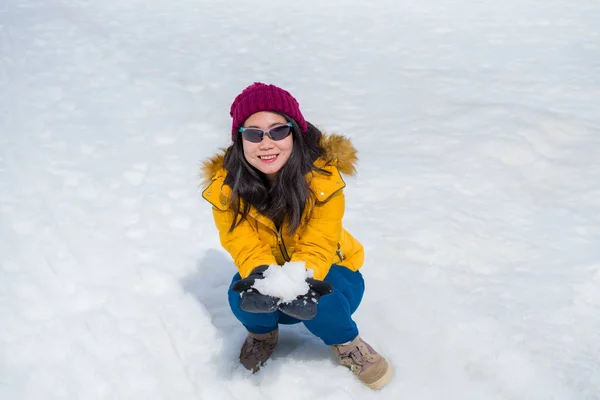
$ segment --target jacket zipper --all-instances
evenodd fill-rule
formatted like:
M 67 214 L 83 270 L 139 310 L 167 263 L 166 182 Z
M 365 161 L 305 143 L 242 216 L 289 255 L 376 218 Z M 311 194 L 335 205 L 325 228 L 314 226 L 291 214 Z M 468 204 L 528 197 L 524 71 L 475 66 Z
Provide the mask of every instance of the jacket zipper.
M 290 262 L 290 258 L 287 252 L 284 241 L 283 242 L 282 227 L 281 225 L 276 233 L 277 235 L 278 244 L 283 257 L 286 262 Z

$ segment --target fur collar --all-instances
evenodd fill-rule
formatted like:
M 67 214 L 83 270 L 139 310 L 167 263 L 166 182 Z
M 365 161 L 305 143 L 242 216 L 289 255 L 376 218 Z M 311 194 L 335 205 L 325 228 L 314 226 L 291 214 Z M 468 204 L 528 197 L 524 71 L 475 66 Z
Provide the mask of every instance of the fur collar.
M 352 144 L 349 138 L 339 134 L 331 134 L 323 133 L 320 142 L 320 146 L 324 149 L 324 153 L 321 158 L 322 166 L 329 164 L 335 165 L 340 172 L 347 175 L 354 175 L 356 171 L 355 167 L 358 160 L 357 151 Z M 201 172 L 202 186 L 207 187 L 216 175 L 225 172 L 223 168 L 225 149 L 223 149 L 202 163 Z

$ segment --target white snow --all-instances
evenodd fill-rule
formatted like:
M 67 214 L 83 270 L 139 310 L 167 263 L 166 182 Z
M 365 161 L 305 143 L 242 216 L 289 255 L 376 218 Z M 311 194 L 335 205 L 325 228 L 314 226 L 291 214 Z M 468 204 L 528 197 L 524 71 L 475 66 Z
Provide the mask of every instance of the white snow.
M 346 0 L 273 3 L 265 0 L 104 0 L 4 0 L 0 2 L 0 399 L 222 399 L 515 399 L 600 399 L 600 73 L 600 3 L 596 0 Z M 234 97 L 254 80 L 278 84 L 295 94 L 307 119 L 325 130 L 347 134 L 360 152 L 357 178 L 347 178 L 345 227 L 364 244 L 366 293 L 355 317 L 363 338 L 388 358 L 395 368 L 395 379 L 381 392 L 372 392 L 335 362 L 331 351 L 301 325 L 284 326 L 273 359 L 256 376 L 241 368 L 237 358 L 246 333 L 229 310 L 226 292 L 236 268 L 220 246 L 209 205 L 200 197 L 199 163 L 230 142 L 229 107 Z
M 304 262 L 286 262 L 282 267 L 275 265 L 268 267 L 264 274 L 264 278 L 254 282 L 253 287 L 261 293 L 278 298 L 281 302 L 286 303 L 295 299 L 299 296 L 307 294 L 309 290 L 309 286 L 305 279 L 312 277 L 312 270 L 307 270 Z

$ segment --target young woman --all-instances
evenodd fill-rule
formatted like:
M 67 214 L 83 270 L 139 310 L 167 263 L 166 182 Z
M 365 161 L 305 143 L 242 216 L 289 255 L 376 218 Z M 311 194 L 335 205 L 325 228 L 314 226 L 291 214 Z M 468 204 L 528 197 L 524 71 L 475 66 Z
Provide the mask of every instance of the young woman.
M 344 182 L 340 173 L 352 175 L 355 171 L 356 151 L 348 139 L 339 135 L 325 135 L 304 119 L 296 99 L 288 92 L 273 85 L 253 83 L 234 99 L 230 112 L 232 119 L 232 145 L 203 164 L 203 174 L 207 186 L 202 196 L 211 203 L 222 246 L 229 252 L 238 269 L 228 293 L 230 306 L 235 316 L 248 331 L 248 336 L 241 349 L 240 363 L 255 373 L 269 358 L 277 345 L 279 324 L 303 323 L 309 331 L 331 346 L 339 362 L 350 369 L 359 379 L 371 388 L 380 389 L 392 378 L 392 369 L 388 362 L 360 337 L 357 326 L 351 316 L 359 306 L 364 292 L 364 281 L 359 269 L 363 265 L 364 253 L 362 245 L 341 226 L 345 208 Z M 286 262 L 303 262 L 313 275 L 307 281 L 310 292 L 286 303 L 275 297 L 258 291 L 252 286 L 270 265 L 286 268 Z

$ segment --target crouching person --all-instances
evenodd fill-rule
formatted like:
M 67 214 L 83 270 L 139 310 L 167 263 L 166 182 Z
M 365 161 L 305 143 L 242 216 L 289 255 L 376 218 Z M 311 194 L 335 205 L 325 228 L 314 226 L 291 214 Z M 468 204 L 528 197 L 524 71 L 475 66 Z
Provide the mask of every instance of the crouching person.
M 363 246 L 341 226 L 345 205 L 343 174 L 355 173 L 356 151 L 348 139 L 339 135 L 326 135 L 304 119 L 296 99 L 288 92 L 273 85 L 254 83 L 236 97 L 231 107 L 232 127 L 232 145 L 203 164 L 203 174 L 207 186 L 202 196 L 213 205 L 213 214 L 223 247 L 230 253 L 238 269 L 228 292 L 229 303 L 233 313 L 249 333 L 240 351 L 240 363 L 255 373 L 269 358 L 277 345 L 279 324 L 303 323 L 309 331 L 331 347 L 340 363 L 349 368 L 360 380 L 373 389 L 379 389 L 389 382 L 392 376 L 391 365 L 359 336 L 359 330 L 352 316 L 359 306 L 364 292 L 364 280 L 359 270 L 364 260 Z M 282 302 L 280 298 L 259 291 L 253 285 L 263 278 L 268 266 L 277 265 L 286 268 L 286 262 L 302 262 L 313 275 L 306 279 L 309 290 L 292 301 Z

